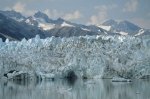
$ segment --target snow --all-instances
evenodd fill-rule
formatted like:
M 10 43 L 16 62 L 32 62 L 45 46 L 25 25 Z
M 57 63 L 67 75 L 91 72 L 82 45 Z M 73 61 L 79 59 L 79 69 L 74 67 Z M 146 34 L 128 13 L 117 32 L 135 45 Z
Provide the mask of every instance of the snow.
M 66 27 L 64 26 L 69 27 L 74 27 L 74 26 L 65 22 L 64 21 L 61 25 L 62 27 Z
M 30 25 L 34 25 L 28 18 L 25 22 Z
M 91 31 L 91 30 L 84 28 L 80 28 L 83 30 L 87 31 Z
M 39 23 L 39 26 L 37 27 L 40 27 L 44 30 L 49 30 L 55 27 L 55 25 L 53 24 L 43 23 Z
M 101 26 L 97 26 L 107 31 L 110 31 L 111 27 L 112 26 L 108 26 L 100 25 Z
M 25 22 L 29 24 L 30 22 L 30 20 L 28 18 Z
M 55 24 L 52 24 L 45 21 L 44 19 L 40 18 L 35 18 L 34 16 L 34 21 L 35 19 L 38 23 L 38 27 L 42 28 L 44 30 L 50 30 L 54 28 L 55 28 Z
M 118 32 L 115 32 L 120 34 L 123 35 L 128 35 L 128 33 L 122 31 Z
M 140 32 L 135 35 L 136 36 L 142 35 L 145 31 L 144 30 L 144 29 L 140 29 L 139 31 Z
M 138 79 L 139 78 L 150 75 L 150 40 L 150 36 L 135 37 L 129 36 L 91 36 L 64 38 L 58 38 L 52 37 L 44 39 L 40 39 L 37 35 L 35 38 L 28 40 L 24 39 L 20 42 L 18 41 L 10 41 L 6 40 L 6 42 L 0 42 L 0 78 L 2 78 L 4 74 L 12 70 L 21 71 L 29 74 L 33 76 L 37 75 L 43 78 L 62 78 L 66 76 L 69 71 L 74 71 L 78 78 L 86 77 L 89 78 L 109 78 L 118 77 L 131 79 L 132 78 Z

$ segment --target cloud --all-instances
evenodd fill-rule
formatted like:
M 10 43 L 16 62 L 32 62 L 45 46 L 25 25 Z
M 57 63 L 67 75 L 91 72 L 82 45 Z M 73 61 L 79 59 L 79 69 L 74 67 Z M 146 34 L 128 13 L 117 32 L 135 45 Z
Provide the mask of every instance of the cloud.
M 103 5 L 103 6 L 96 7 L 94 8 L 98 10 L 98 13 L 96 15 L 92 15 L 90 18 L 90 22 L 89 20 L 88 24 L 97 24 L 98 25 L 99 24 L 108 17 L 107 12 L 108 9 L 107 6 Z
M 11 8 L 14 10 L 18 12 L 22 12 L 21 13 L 25 11 L 25 6 L 27 5 L 20 3 L 22 2 L 18 2 Z
M 47 9 L 43 12 L 46 14 L 51 18 L 56 18 L 61 17 L 65 14 L 64 13 L 59 11 L 55 9 L 51 10 Z
M 5 10 L 13 10 L 21 13 L 26 16 L 28 16 L 33 15 L 36 11 L 35 10 L 31 10 L 27 9 L 26 4 L 19 2 L 18 2 L 11 7 L 6 7 Z
M 80 11 L 77 10 L 71 13 L 68 13 L 63 16 L 64 19 L 69 20 L 74 20 L 78 19 L 82 17 L 82 13 L 81 15 Z
M 56 18 L 61 17 L 65 19 L 71 21 L 69 20 L 74 20 L 78 19 L 82 17 L 82 13 L 81 15 L 80 11 L 77 10 L 71 13 L 65 13 L 61 11 L 59 11 L 55 9 L 51 10 L 47 9 L 43 12 L 45 13 L 51 18 Z
M 93 7 L 97 10 L 97 14 L 91 16 L 89 22 L 86 24 L 94 24 L 99 25 L 100 23 L 108 18 L 108 11 L 117 7 L 117 5 L 100 5 L 102 6 L 97 6 Z
M 55 9 L 49 10 L 51 9 L 47 9 L 43 11 L 43 12 L 49 16 L 51 18 L 56 18 L 60 17 L 70 21 L 70 20 L 74 20 L 78 19 L 82 17 L 82 15 L 79 10 L 76 10 L 70 13 L 71 12 L 67 13 L 62 12 L 64 11 L 59 11 Z M 6 7 L 5 10 L 14 10 L 21 13 L 26 16 L 30 16 L 34 14 L 34 13 L 38 11 L 28 9 L 25 3 L 19 2 L 15 3 L 12 7 Z
M 132 22 L 137 24 L 138 25 L 143 28 L 150 29 L 150 20 L 148 19 L 138 18 L 135 18 L 131 19 Z
M 138 4 L 138 0 L 129 0 L 125 5 L 124 9 L 123 7 L 123 12 L 135 12 L 137 10 Z
M 148 17 L 150 17 L 150 13 L 148 13 Z

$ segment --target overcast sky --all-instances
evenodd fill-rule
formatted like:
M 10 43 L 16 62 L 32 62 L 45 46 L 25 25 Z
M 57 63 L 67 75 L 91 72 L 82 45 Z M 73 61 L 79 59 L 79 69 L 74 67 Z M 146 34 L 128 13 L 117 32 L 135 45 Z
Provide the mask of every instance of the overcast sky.
M 100 24 L 104 21 L 108 19 L 123 20 L 127 20 L 139 25 L 139 26 L 150 29 L 150 0 L 0 0 L 0 9 L 3 10 L 8 10 L 12 9 L 22 13 L 25 15 L 34 15 L 32 14 L 38 11 L 41 11 L 47 14 L 50 18 L 55 19 L 59 17 L 61 17 L 67 20 L 78 23 L 87 24 Z

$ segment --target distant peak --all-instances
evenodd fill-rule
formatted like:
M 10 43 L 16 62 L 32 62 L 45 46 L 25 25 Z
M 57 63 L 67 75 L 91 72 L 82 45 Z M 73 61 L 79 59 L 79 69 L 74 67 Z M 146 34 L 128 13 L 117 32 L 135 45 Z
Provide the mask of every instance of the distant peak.
M 122 20 L 124 21 L 120 21 L 119 23 L 123 23 L 130 24 L 134 24 L 126 20 Z
M 102 25 L 111 26 L 124 25 L 131 25 L 134 26 L 132 25 L 137 26 L 135 24 L 130 22 L 126 20 L 120 21 L 118 21 L 111 19 L 108 20 L 102 23 Z
M 34 17 L 41 18 L 48 19 L 48 16 L 44 13 L 40 11 L 36 12 L 34 15 Z
M 103 25 L 110 26 L 117 25 L 118 22 L 112 19 L 108 19 L 110 20 L 106 20 L 106 21 L 101 24 Z
M 40 11 L 38 11 L 34 14 L 43 14 L 41 15 L 46 14 Z
M 11 13 L 20 14 L 20 13 L 14 10 L 5 10 L 7 11 L 2 11 L 0 12 Z
M 140 27 L 131 22 L 130 22 L 126 20 L 119 22 L 119 25 L 126 25 L 132 27 L 140 28 Z
M 16 10 L 8 10 L 6 11 L 0 11 L 0 13 L 4 14 L 4 15 L 9 17 L 12 18 L 14 17 L 19 18 L 24 18 L 22 19 L 26 18 L 19 12 L 14 11 Z
M 118 21 L 111 19 L 109 19 L 104 22 L 116 22 Z
M 57 21 L 62 22 L 66 21 L 64 19 L 59 17 L 57 20 Z

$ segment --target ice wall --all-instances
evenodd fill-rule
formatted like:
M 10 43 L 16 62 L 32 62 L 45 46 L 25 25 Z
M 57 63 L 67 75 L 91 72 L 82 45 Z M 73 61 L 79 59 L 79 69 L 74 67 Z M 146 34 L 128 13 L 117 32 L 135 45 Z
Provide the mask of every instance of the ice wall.
M 24 38 L 21 42 L 15 41 L 11 41 L 7 40 L 4 42 L 0 41 L 0 78 L 6 73 L 12 70 L 20 71 L 25 72 L 31 75 L 37 75 L 43 78 L 49 78 L 56 77 L 61 78 L 66 76 L 69 71 L 74 71 L 78 77 L 95 78 L 110 78 L 118 76 L 124 78 L 144 78 L 150 76 L 150 36 L 145 36 L 138 38 L 139 37 L 123 36 L 89 36 L 81 37 L 61 38 L 57 38 L 53 37 L 45 39 L 40 39 L 38 35 L 33 39 L 25 40 Z

